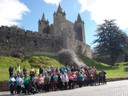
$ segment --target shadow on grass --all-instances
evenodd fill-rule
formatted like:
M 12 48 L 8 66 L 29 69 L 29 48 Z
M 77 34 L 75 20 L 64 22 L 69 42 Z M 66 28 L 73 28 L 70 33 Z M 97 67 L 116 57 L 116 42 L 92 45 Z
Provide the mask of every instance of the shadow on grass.
M 99 70 L 115 70 L 119 68 L 116 67 L 104 67 L 100 68 L 96 68 Z
M 105 64 L 103 64 L 94 60 L 89 58 L 85 56 L 81 56 L 83 57 L 80 57 L 83 62 L 88 66 L 92 66 L 90 67 L 96 66 L 94 67 L 98 70 L 114 70 L 118 69 L 118 66 L 112 66 Z

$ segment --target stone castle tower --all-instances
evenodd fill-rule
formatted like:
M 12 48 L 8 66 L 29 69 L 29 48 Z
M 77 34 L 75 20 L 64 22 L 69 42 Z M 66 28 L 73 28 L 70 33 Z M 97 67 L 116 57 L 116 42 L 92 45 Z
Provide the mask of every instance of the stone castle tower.
M 57 53 L 64 49 L 68 50 L 72 50 L 75 54 L 80 55 L 85 55 L 91 58 L 91 51 L 90 46 L 86 44 L 85 37 L 85 32 L 84 23 L 81 18 L 80 14 L 78 14 L 77 20 L 73 23 L 67 20 L 66 18 L 66 14 L 62 9 L 60 5 L 59 4 L 57 11 L 53 13 L 54 23 L 49 25 L 49 21 L 47 20 L 46 19 L 44 13 L 42 17 L 38 22 L 38 32 L 34 32 L 27 30 L 22 29 L 17 27 L 13 27 L 1 26 L 0 29 L 0 55 L 11 56 L 15 55 L 16 54 L 22 54 L 26 56 L 36 54 L 55 55 L 59 54 Z

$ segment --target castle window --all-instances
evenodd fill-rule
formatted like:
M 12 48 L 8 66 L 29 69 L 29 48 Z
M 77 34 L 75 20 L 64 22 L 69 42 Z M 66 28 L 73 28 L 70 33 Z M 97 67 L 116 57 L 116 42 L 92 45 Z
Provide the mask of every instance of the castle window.
M 34 40 L 34 46 L 37 47 L 37 42 L 38 41 Z
M 8 43 L 10 39 L 10 37 L 8 36 L 6 36 L 6 43 Z
M 25 32 L 25 37 L 27 34 L 27 32 Z

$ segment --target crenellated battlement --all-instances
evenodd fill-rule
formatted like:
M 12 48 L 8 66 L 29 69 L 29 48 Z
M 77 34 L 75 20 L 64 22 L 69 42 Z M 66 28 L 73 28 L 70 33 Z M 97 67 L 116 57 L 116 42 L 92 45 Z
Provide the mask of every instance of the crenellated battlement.
M 62 10 L 61 6 L 59 5 L 57 12 L 53 13 L 54 19 L 53 25 L 52 23 L 50 26 L 48 20 L 45 19 L 45 15 L 43 14 L 42 18 L 39 20 L 38 25 L 38 32 L 34 32 L 30 30 L 25 30 L 16 26 L 10 26 L 12 27 L 5 26 L 1 26 L 0 29 L 0 55 L 11 56 L 16 54 L 21 53 L 26 56 L 28 55 L 37 54 L 56 54 L 63 49 L 69 49 L 73 51 L 77 54 L 88 55 L 86 56 L 91 57 L 91 53 L 90 46 L 86 45 L 85 40 L 85 33 L 84 24 L 80 16 L 80 14 L 78 14 L 77 20 L 73 23 L 66 19 L 66 13 L 63 11 Z
M 0 32 L 4 33 L 5 35 L 5 33 L 8 34 L 8 33 L 13 34 L 18 34 L 30 37 L 38 37 L 45 38 L 49 38 L 53 37 L 52 34 L 43 33 L 35 32 L 37 31 L 34 32 L 30 30 L 26 30 L 19 28 L 10 27 L 6 26 L 1 26 L 0 28 Z

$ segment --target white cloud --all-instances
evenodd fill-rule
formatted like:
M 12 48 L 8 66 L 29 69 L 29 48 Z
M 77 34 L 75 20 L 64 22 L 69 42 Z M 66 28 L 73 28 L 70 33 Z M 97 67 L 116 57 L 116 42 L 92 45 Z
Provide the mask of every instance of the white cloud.
M 27 7 L 27 6 L 22 3 L 18 0 L 0 0 L 0 25 L 8 25 L 6 26 L 15 25 L 19 25 L 19 23 L 15 20 L 21 20 L 24 14 L 25 14 L 30 11 Z
M 55 5 L 53 4 L 57 5 L 62 1 L 60 0 L 45 0 L 43 1 L 49 4 L 52 4 Z
M 124 29 L 127 28 L 128 28 L 128 10 L 127 12 L 128 6 L 128 0 L 79 0 L 77 1 L 81 4 L 81 8 L 80 12 L 89 11 L 91 15 L 91 19 L 95 21 L 97 24 L 101 24 L 102 23 L 104 19 L 116 19 L 117 21 L 117 23 L 116 21 L 117 25 Z
M 80 13 L 84 12 L 86 9 L 86 5 L 85 7 L 86 3 L 87 0 L 78 0 L 78 2 L 79 2 L 81 6 L 80 11 Z

